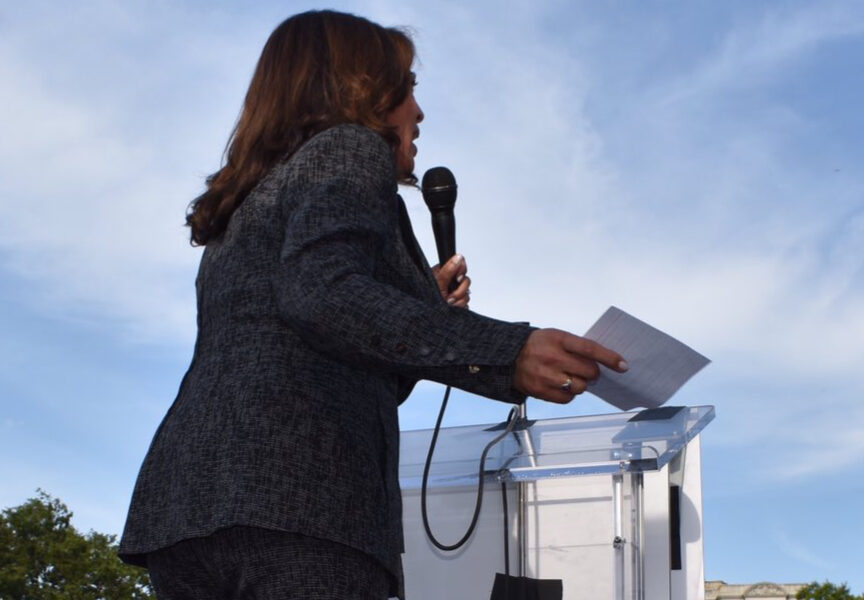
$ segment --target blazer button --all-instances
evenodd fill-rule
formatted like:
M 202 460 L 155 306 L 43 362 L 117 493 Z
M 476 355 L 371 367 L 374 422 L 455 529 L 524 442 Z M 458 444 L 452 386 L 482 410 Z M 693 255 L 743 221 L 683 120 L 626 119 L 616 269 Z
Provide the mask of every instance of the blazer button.
M 452 352 L 447 352 L 444 357 L 445 360 L 450 361 L 454 361 L 456 357 L 454 353 Z
M 468 369 L 470 374 L 476 374 L 480 371 L 480 367 L 475 365 L 469 365 Z
M 407 347 L 403 342 L 402 344 L 401 342 L 396 344 L 395 349 L 397 353 L 403 354 L 407 351 Z
M 429 347 L 425 346 L 422 346 L 419 350 L 419 354 L 424 357 L 429 355 L 431 351 Z

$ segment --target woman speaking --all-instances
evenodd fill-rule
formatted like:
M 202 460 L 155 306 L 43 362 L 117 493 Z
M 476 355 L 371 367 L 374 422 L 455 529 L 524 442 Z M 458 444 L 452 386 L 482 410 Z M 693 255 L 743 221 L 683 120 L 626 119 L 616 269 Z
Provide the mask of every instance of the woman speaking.
M 159 600 L 208 599 L 380 600 L 402 594 L 401 498 L 398 481 L 398 408 L 419 378 L 433 380 L 502 401 L 519 403 L 528 395 L 559 403 L 568 402 L 598 375 L 598 362 L 622 372 L 627 367 L 619 355 L 593 342 L 561 331 L 499 321 L 467 311 L 470 284 L 464 260 L 457 255 L 433 272 L 416 242 L 397 183 L 413 184 L 415 145 L 423 115 L 414 97 L 413 44 L 405 33 L 347 14 L 321 10 L 292 16 L 274 31 L 264 47 L 220 170 L 208 178 L 206 191 L 192 203 L 187 218 L 193 244 L 205 246 L 196 282 L 198 331 L 193 358 L 175 400 L 156 433 L 137 480 L 120 548 L 122 559 L 148 568 Z

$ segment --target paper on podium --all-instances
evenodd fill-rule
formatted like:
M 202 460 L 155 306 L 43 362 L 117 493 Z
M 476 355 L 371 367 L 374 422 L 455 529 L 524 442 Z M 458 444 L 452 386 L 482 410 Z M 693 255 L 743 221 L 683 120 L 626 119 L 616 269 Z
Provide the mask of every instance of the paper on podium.
M 629 364 L 629 370 L 622 374 L 600 365 L 601 375 L 597 380 L 589 385 L 587 390 L 607 402 L 625 411 L 640 407 L 653 408 L 663 405 L 689 379 L 711 361 L 674 338 L 613 306 L 609 308 L 587 332 L 584 337 L 591 339 L 621 354 Z

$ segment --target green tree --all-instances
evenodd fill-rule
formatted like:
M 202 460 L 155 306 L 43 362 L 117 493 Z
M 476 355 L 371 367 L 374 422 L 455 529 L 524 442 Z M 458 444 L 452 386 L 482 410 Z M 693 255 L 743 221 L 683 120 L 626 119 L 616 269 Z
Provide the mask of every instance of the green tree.
M 72 514 L 63 502 L 39 490 L 38 497 L 29 499 L 22 505 L 4 510 L 0 516 L 0 600 L 142 600 L 155 598 L 146 571 L 123 564 L 117 556 L 116 536 L 91 531 L 84 536 L 71 525 Z
M 815 581 L 800 589 L 796 595 L 797 600 L 864 600 L 864 595 L 853 595 L 848 588 L 845 583 L 839 587 L 827 581 L 821 584 Z

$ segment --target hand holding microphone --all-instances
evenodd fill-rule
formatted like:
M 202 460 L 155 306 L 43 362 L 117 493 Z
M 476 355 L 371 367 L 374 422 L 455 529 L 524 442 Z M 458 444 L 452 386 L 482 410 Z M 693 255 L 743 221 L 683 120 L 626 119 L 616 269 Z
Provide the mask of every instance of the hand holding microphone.
M 470 298 L 470 287 L 471 281 L 467 274 L 467 265 L 463 255 L 455 254 L 442 265 L 436 265 L 433 269 L 442 297 L 452 306 L 463 308 L 467 308 Z
M 470 299 L 470 278 L 466 276 L 467 266 L 463 256 L 456 254 L 455 239 L 455 220 L 453 211 L 456 199 L 457 189 L 455 178 L 450 170 L 445 167 L 433 167 L 424 174 L 421 185 L 423 197 L 430 211 L 433 229 L 439 261 L 439 265 L 433 268 L 442 295 L 449 304 L 459 307 L 467 307 Z

